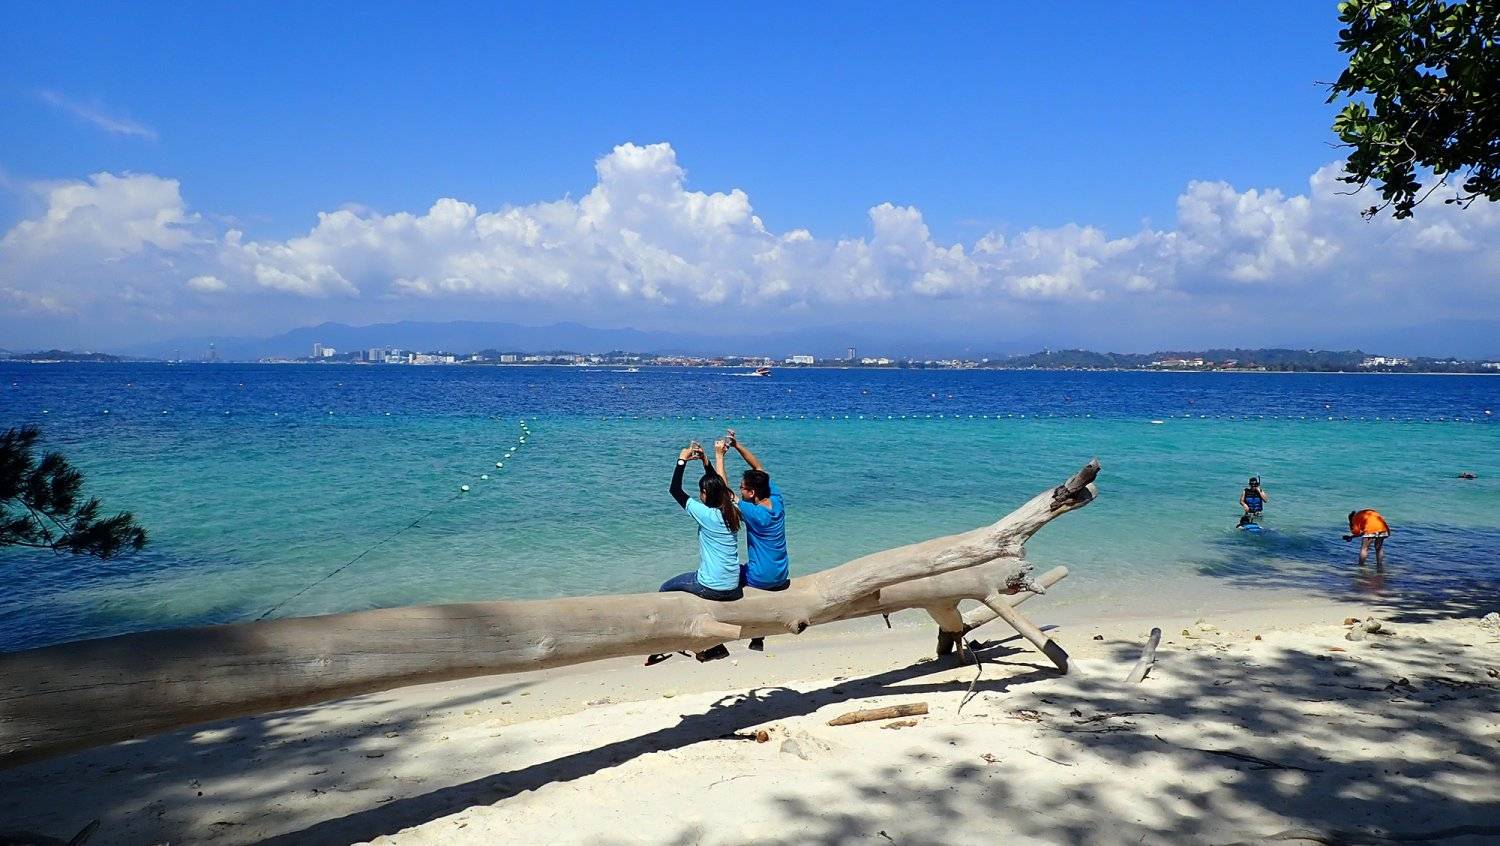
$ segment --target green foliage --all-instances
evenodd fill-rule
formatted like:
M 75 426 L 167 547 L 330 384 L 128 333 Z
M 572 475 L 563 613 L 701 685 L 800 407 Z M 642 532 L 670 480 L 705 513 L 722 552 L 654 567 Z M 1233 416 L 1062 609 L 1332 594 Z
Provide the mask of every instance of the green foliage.
M 1338 5 L 1341 24 L 1337 49 L 1350 55 L 1348 66 L 1331 87 L 1330 103 L 1341 98 L 1349 100 L 1333 123 L 1333 130 L 1350 150 L 1341 180 L 1360 187 L 1375 182 L 1385 202 L 1367 209 L 1364 216 L 1372 217 L 1391 206 L 1396 219 L 1411 217 L 1415 208 L 1451 176 L 1463 174 L 1458 194 L 1444 201 L 1466 207 L 1477 199 L 1500 200 L 1500 0 L 1347 0 Z
M 0 433 L 0 546 L 24 546 L 94 556 L 105 560 L 125 549 L 140 550 L 148 538 L 129 511 L 101 520 L 99 500 L 92 498 L 79 502 L 83 478 L 60 453 L 46 453 L 37 463 L 33 449 L 41 434 L 35 426 L 24 426 Z
M 55 349 L 26 353 L 12 353 L 0 354 L 0 358 L 15 361 L 38 361 L 42 362 L 59 361 L 82 362 L 111 363 L 123 361 L 119 357 L 102 353 L 80 353 Z

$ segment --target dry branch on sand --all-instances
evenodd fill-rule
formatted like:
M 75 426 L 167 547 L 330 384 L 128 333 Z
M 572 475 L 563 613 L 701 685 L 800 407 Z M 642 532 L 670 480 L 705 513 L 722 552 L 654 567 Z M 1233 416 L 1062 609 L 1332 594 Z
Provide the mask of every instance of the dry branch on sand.
M 1153 627 L 1149 635 L 1148 641 L 1143 650 L 1142 656 L 1133 667 L 1126 679 L 1127 683 L 1141 683 L 1155 662 L 1155 656 L 1162 637 L 1162 630 L 1158 627 Z
M 841 715 L 828 722 L 828 726 L 842 726 L 880 720 L 888 720 L 902 717 L 919 716 L 929 714 L 929 707 L 927 702 L 919 702 L 852 711 Z
M 681 592 L 409 607 L 125 635 L 0 655 L 0 766 L 9 766 L 73 750 L 215 720 L 267 712 L 408 685 L 561 666 L 615 657 L 708 648 L 734 640 L 802 631 L 813 625 L 913 608 L 925 609 L 950 636 L 960 636 L 966 624 L 957 607 L 962 599 L 978 600 L 1022 631 L 1066 671 L 1066 654 L 1012 608 L 1030 587 L 1024 543 L 1049 521 L 1091 502 L 1099 463 L 1092 461 L 1066 482 L 1035 497 L 991 526 L 872 554 L 794 581 L 789 589 L 774 593 L 751 590 L 738 602 L 709 602 Z

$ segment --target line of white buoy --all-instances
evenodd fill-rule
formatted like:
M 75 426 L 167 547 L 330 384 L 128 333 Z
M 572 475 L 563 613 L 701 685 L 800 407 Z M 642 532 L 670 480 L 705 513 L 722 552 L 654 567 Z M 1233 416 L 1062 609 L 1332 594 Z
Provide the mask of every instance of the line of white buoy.
M 497 471 L 504 469 L 506 460 L 512 459 L 521 446 L 525 445 L 531 433 L 525 419 L 520 419 L 520 431 L 516 443 L 508 448 L 501 459 L 495 461 L 494 466 Z M 469 493 L 472 487 L 468 484 L 461 484 L 459 489 L 461 493 Z M 491 476 L 487 473 L 483 473 L 477 478 L 481 481 L 489 481 Z
M 299 597 L 318 585 L 327 581 L 365 557 L 378 548 L 418 525 L 425 519 L 463 496 L 471 490 L 471 484 L 462 484 L 459 488 L 459 493 L 450 498 L 446 498 L 407 524 L 374 543 L 345 563 L 267 609 L 257 619 L 264 620 L 285 604 Z M 517 446 L 512 446 L 506 455 L 513 455 L 518 445 L 525 444 L 531 433 L 524 419 L 520 423 L 520 434 L 517 440 Z M 487 472 L 478 475 L 479 480 L 486 481 L 491 478 Z M 497 468 L 503 466 L 501 462 L 496 462 Z

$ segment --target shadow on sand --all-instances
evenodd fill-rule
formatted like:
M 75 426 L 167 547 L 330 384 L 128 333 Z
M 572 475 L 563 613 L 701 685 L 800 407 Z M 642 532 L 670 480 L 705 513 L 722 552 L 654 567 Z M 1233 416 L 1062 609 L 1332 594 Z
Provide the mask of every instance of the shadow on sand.
M 1180 684 L 1133 686 L 1112 680 L 1021 686 L 1052 674 L 1039 669 L 992 688 L 982 683 L 978 710 L 991 720 L 1034 720 L 1039 735 L 1025 750 L 972 744 L 963 725 L 953 725 L 929 746 L 957 745 L 964 760 L 934 766 L 935 756 L 920 750 L 835 788 L 840 798 L 811 800 L 789 789 L 775 799 L 785 834 L 753 841 L 777 844 L 923 844 L 1001 842 L 1019 835 L 1024 842 L 1075 844 L 1321 843 L 1338 846 L 1433 843 L 1474 845 L 1500 843 L 1500 784 L 1494 762 L 1496 738 L 1474 728 L 1494 723 L 1500 685 L 1457 675 L 1451 668 L 1474 660 L 1459 647 L 1394 637 L 1380 648 L 1387 671 L 1348 655 L 1280 650 L 1273 660 L 1253 660 L 1211 643 L 1165 649 L 1160 658 Z M 660 842 L 677 845 L 738 842 L 714 837 L 700 825 L 688 825 Z M 1397 739 L 1411 741 L 1402 757 L 1383 757 L 1377 744 Z M 1139 645 L 1110 644 L 1114 661 L 1128 666 Z M 1046 761 L 1055 777 L 1038 779 L 1035 760 Z M 1409 674 L 1392 679 L 1389 666 Z M 1443 719 L 1431 716 L 1441 702 Z
M 1061 677 L 1012 640 L 983 644 L 984 670 L 973 711 L 992 721 L 1012 720 L 1024 705 L 1041 734 L 1033 753 L 1055 764 L 1060 778 L 1042 785 L 1008 777 L 1010 748 L 994 763 L 912 760 L 837 786 L 848 799 L 825 807 L 789 791 L 770 809 L 787 821 L 784 839 L 758 842 L 841 844 L 974 842 L 1014 833 L 1051 843 L 1236 842 L 1295 829 L 1321 843 L 1494 842 L 1500 835 L 1495 757 L 1494 716 L 1500 705 L 1500 684 L 1471 672 L 1475 660 L 1458 644 L 1397 636 L 1384 639 L 1377 650 L 1384 666 L 1349 655 L 1278 649 L 1253 659 L 1211 642 L 1164 647 L 1158 661 L 1172 681 L 1130 686 L 1111 678 Z M 399 744 L 401 735 L 420 731 L 427 714 L 411 713 L 348 733 L 291 736 L 277 727 L 352 707 L 343 701 L 150 740 L 154 757 L 142 772 L 101 771 L 85 752 L 65 766 L 35 764 L 0 773 L 0 797 L 23 785 L 36 796 L 38 777 L 52 779 L 56 797 L 66 797 L 70 779 L 112 779 L 112 808 L 82 809 L 76 827 L 93 815 L 107 817 L 99 842 L 133 842 L 109 836 L 109 815 L 154 814 L 164 819 L 147 842 L 192 842 L 195 829 L 172 830 L 172 809 L 161 797 L 159 775 L 191 780 L 202 769 L 272 769 L 281 779 L 244 778 L 211 799 L 227 813 L 272 819 L 269 844 L 348 844 L 422 824 L 465 808 L 584 778 L 648 754 L 708 743 L 741 743 L 735 732 L 812 713 L 825 705 L 881 695 L 962 692 L 970 685 L 948 661 L 926 661 L 805 691 L 773 686 L 726 697 L 670 726 L 510 770 L 497 755 L 498 772 L 432 790 L 385 775 L 379 800 L 360 810 L 324 819 L 277 810 L 292 797 L 361 784 L 361 752 Z M 1370 746 L 1394 737 L 1412 738 L 1424 754 L 1397 760 L 1370 754 Z M 511 695 L 515 687 L 498 687 L 433 705 L 448 709 Z M 1161 769 L 1189 775 L 1164 786 L 1137 789 L 1131 780 Z M 1103 644 L 1113 662 L 1129 665 L 1140 644 Z M 698 843 L 706 832 L 688 826 L 663 842 Z M 214 842 L 254 842 L 225 822 Z M 1099 798 L 1123 789 L 1133 791 L 1128 811 Z M 0 799 L 2 817 L 30 823 L 22 810 Z M 333 750 L 346 751 L 344 769 L 321 768 Z M 1247 821 L 1277 820 L 1276 829 L 1245 831 Z M 964 726 L 953 725 L 948 745 L 964 743 Z M 1454 614 L 1446 605 L 1413 613 Z M 1103 762 L 1105 767 L 1076 767 L 1082 761 Z

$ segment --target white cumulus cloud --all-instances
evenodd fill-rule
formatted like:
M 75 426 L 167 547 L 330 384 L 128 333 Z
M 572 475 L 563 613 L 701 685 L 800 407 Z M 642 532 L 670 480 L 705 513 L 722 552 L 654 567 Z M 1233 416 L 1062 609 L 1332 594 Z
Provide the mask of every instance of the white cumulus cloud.
M 838 315 L 840 309 L 900 320 L 918 307 L 924 315 L 963 317 L 990 310 L 1106 309 L 1110 319 L 1194 320 L 1196 315 L 1226 314 L 1249 296 L 1259 312 L 1312 323 L 1354 307 L 1412 319 L 1432 319 L 1500 306 L 1491 280 L 1500 269 L 1500 207 L 1477 205 L 1465 212 L 1432 200 L 1412 221 L 1360 219 L 1361 199 L 1344 195 L 1333 164 L 1312 175 L 1305 193 L 1240 188 L 1218 181 L 1192 181 L 1181 192 L 1173 225 L 1112 234 L 1086 222 L 990 232 L 970 243 L 946 243 L 934 237 L 919 208 L 880 203 L 870 208 L 864 236 L 829 240 L 806 229 L 768 230 L 744 190 L 692 190 L 671 145 L 622 144 L 596 161 L 596 184 L 582 197 L 486 210 L 457 198 L 439 198 L 424 211 L 380 213 L 352 203 L 320 214 L 308 232 L 288 239 L 256 239 L 235 228 L 216 232 L 186 208 L 177 181 L 147 174 L 110 174 L 36 187 L 41 209 L 0 238 L 0 282 L 11 301 L 84 312 L 122 302 L 170 321 L 175 296 L 212 292 L 217 303 L 252 297 L 286 323 L 302 322 L 301 314 L 357 320 L 366 313 L 441 318 L 471 315 L 478 304 L 538 305 L 564 312 L 580 304 L 624 322 L 688 306 L 706 313 L 751 308 L 764 315 Z
M 170 251 L 184 247 L 192 238 L 190 228 L 198 216 L 187 213 L 178 181 L 147 174 L 99 172 L 85 180 L 39 184 L 32 187 L 46 206 L 42 215 L 17 223 L 0 241 L 0 252 L 10 256 L 37 257 L 84 250 L 91 256 L 117 257 L 152 247 Z

